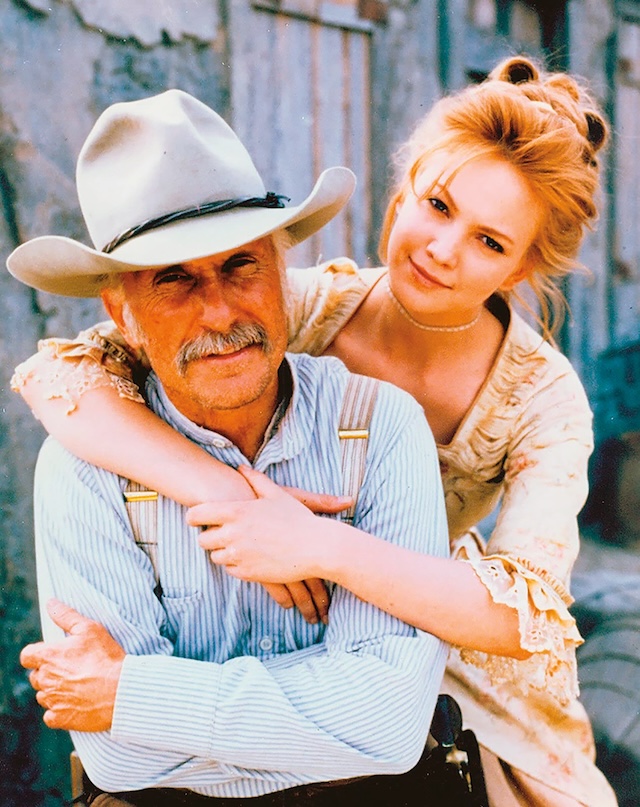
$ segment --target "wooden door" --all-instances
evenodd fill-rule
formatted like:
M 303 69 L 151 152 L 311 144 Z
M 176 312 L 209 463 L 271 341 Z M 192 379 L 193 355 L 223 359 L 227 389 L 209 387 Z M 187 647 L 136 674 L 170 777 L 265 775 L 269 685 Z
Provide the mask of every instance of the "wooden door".
M 617 346 L 625 344 L 640 338 L 640 196 L 638 191 L 640 187 L 640 9 L 636 18 L 622 17 L 618 24 L 615 94 L 615 142 L 613 182 L 615 191 L 613 226 L 613 265 L 611 309 L 610 314 L 612 343 Z
M 352 169 L 358 178 L 357 191 L 347 209 L 320 232 L 294 250 L 293 263 L 309 265 L 339 255 L 348 255 L 365 264 L 368 260 L 367 249 L 370 227 L 371 192 L 370 173 L 371 136 L 370 131 L 370 59 L 372 23 L 359 17 L 357 4 L 351 0 L 328 3 L 311 3 L 304 0 L 255 0 L 252 4 L 233 1 L 229 7 L 231 122 L 246 145 L 270 190 L 291 197 L 291 205 L 302 201 L 311 190 L 321 171 L 333 165 L 345 165 Z

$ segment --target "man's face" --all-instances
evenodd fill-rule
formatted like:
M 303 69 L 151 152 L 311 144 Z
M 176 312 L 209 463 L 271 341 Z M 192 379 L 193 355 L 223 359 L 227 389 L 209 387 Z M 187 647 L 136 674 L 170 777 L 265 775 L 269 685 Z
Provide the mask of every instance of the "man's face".
M 136 348 L 142 347 L 172 402 L 187 417 L 200 425 L 214 427 L 217 413 L 235 410 L 263 401 L 270 408 L 277 392 L 277 373 L 287 346 L 287 331 L 283 291 L 276 250 L 270 237 L 265 237 L 240 248 L 180 265 L 125 274 L 121 290 L 104 292 L 104 301 L 129 343 Z

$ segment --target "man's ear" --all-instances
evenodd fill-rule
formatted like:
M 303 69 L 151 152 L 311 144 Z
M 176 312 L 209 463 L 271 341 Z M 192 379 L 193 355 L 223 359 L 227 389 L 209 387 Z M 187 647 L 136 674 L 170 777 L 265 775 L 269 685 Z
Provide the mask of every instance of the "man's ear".
M 126 303 L 123 288 L 105 288 L 101 293 L 101 298 L 106 311 L 109 316 L 113 321 L 129 346 L 136 350 L 141 347 L 140 341 L 134 329 L 130 328 L 128 320 L 131 319 L 125 315 L 125 307 Z

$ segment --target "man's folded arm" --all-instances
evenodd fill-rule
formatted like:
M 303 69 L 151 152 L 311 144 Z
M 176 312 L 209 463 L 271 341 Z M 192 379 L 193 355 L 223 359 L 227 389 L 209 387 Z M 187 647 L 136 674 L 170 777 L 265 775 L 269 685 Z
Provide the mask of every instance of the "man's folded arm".
M 66 514 L 90 513 L 90 521 L 80 527 L 89 531 L 102 524 L 99 542 L 106 555 L 113 554 L 118 573 L 127 575 L 128 602 L 109 603 L 108 584 L 101 582 L 81 541 L 73 548 L 66 539 L 56 551 L 54 539 L 49 546 L 51 566 L 68 566 L 61 579 L 77 576 L 70 586 L 56 586 L 55 595 L 64 600 L 66 591 L 78 592 L 69 603 L 89 617 L 100 620 L 130 654 L 124 662 L 110 735 L 74 735 L 89 774 L 100 787 L 122 789 L 166 785 L 186 787 L 245 778 L 294 784 L 378 773 L 399 773 L 414 764 L 422 750 L 445 664 L 446 651 L 441 642 L 410 627 L 339 588 L 335 590 L 326 633 L 322 644 L 264 661 L 244 655 L 221 664 L 175 657 L 162 634 L 162 611 L 152 594 L 147 561 L 131 543 L 126 524 L 105 498 L 99 504 L 100 486 L 109 483 L 109 475 L 91 468 L 94 479 L 77 478 L 73 495 L 55 496 L 60 506 L 86 496 L 86 505 Z M 424 424 L 417 420 L 397 431 L 371 459 L 368 486 L 375 503 L 363 496 L 362 526 L 381 537 L 417 549 L 442 554 L 445 538 L 436 464 L 419 439 Z M 389 480 L 390 469 L 399 465 L 411 469 L 411 490 L 403 497 Z M 57 551 L 72 555 L 64 560 L 54 557 Z M 118 748 L 123 760 L 117 773 Z

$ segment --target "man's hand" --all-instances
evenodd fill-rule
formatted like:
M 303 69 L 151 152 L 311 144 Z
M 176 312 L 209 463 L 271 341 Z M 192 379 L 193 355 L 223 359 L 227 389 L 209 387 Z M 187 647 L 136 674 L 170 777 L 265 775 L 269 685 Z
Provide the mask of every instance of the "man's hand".
M 83 616 L 73 609 L 56 600 L 50 600 L 47 609 L 54 622 L 70 635 L 57 644 L 41 642 L 25 646 L 20 656 L 21 665 L 32 670 L 29 676 L 30 683 L 37 692 L 36 700 L 46 710 L 43 719 L 49 728 L 93 732 L 108 731 L 111 726 L 116 693 L 125 652 L 101 624 Z
M 316 624 L 319 620 L 328 625 L 328 614 L 330 599 L 327 588 L 323 580 L 316 578 L 312 578 L 299 582 L 293 582 L 288 584 L 270 583 L 263 583 L 264 588 L 274 601 L 284 608 L 294 607 L 298 609 L 305 620 L 311 624 Z

